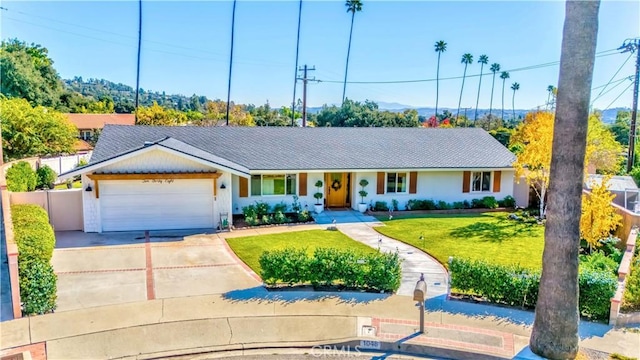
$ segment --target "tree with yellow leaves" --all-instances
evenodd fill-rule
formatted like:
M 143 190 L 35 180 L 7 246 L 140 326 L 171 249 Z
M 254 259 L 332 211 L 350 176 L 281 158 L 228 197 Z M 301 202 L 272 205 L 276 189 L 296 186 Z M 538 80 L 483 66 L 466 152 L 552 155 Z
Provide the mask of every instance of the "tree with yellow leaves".
M 549 178 L 553 137 L 554 114 L 550 112 L 538 111 L 526 114 L 524 121 L 517 127 L 510 141 L 510 148 L 517 154 L 517 159 L 514 164 L 516 179 L 524 178 L 533 188 L 540 201 L 540 217 L 545 214 L 545 199 L 549 183 Z M 616 173 L 621 163 L 622 146 L 616 141 L 614 136 L 611 132 L 601 121 L 597 114 L 590 114 L 588 121 L 587 147 L 585 157 L 585 168 L 590 165 L 605 173 Z
M 609 236 L 618 226 L 622 224 L 622 218 L 615 210 L 611 203 L 615 196 L 608 189 L 608 183 L 611 176 L 605 176 L 599 184 L 594 182 L 592 188 L 590 195 L 583 195 L 582 204 L 582 210 L 580 222 L 580 236 L 593 248 L 600 246 L 599 241 Z

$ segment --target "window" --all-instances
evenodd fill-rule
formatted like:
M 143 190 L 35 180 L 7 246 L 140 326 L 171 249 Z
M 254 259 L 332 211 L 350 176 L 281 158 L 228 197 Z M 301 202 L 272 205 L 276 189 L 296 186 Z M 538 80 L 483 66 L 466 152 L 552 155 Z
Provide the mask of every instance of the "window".
M 408 182 L 407 173 L 387 173 L 387 193 L 407 193 L 407 183 Z
M 88 130 L 84 130 L 80 132 L 81 134 L 81 138 L 84 140 L 90 140 L 91 138 L 91 131 Z
M 477 192 L 486 192 L 490 191 L 491 177 L 491 172 L 472 172 L 472 191 Z
M 264 175 L 252 175 L 251 180 L 251 196 L 287 195 L 296 195 L 296 174 L 266 174 Z

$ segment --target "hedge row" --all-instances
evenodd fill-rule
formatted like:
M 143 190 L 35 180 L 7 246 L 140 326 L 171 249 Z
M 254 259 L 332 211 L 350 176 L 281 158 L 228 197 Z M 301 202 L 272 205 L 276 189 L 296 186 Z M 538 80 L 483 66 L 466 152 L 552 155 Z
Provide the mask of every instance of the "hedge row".
M 401 275 L 401 261 L 397 253 L 378 253 L 362 254 L 349 250 L 340 250 L 332 248 L 317 248 L 310 257 L 305 249 L 299 249 L 287 248 L 282 250 L 266 251 L 260 256 L 261 276 L 267 284 L 272 285 L 279 283 L 285 283 L 290 285 L 310 283 L 314 286 L 328 286 L 340 284 L 350 288 L 392 292 L 396 291 L 400 287 Z
M 55 245 L 55 236 L 46 212 L 38 205 L 23 204 L 11 206 L 12 218 L 15 241 L 18 247 L 19 255 L 18 261 L 19 265 L 20 292 L 24 315 L 43 314 L 54 310 L 56 306 L 57 278 L 50 263 Z
M 519 267 L 515 265 L 509 266 L 489 264 L 485 262 L 454 258 L 450 264 L 449 269 L 452 289 L 466 293 L 470 293 L 485 297 L 488 301 L 533 308 L 536 304 L 540 280 L 540 273 Z M 604 320 L 609 318 L 610 300 L 614 295 L 617 285 L 616 276 L 606 271 L 597 271 L 593 269 L 581 269 L 579 276 L 579 307 L 581 315 L 596 320 Z

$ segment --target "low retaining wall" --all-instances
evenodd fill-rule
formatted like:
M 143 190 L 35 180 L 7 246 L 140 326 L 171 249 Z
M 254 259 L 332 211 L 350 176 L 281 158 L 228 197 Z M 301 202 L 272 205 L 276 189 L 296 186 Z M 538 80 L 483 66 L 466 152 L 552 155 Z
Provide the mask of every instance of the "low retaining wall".
M 627 238 L 625 250 L 618 271 L 618 287 L 614 296 L 611 300 L 611 304 L 609 324 L 612 325 L 622 325 L 630 323 L 640 322 L 640 314 L 635 316 L 631 315 L 621 315 L 620 310 L 621 304 L 624 294 L 626 282 L 626 278 L 630 271 L 631 263 L 633 258 L 638 232 L 638 228 L 634 227 L 630 232 Z

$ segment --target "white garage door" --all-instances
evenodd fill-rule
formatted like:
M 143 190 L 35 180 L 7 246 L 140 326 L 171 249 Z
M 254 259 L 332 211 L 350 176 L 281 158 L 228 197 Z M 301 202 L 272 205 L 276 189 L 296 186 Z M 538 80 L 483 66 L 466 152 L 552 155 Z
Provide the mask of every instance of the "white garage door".
M 174 229 L 213 228 L 214 221 L 213 180 L 138 180 L 116 181 L 101 181 L 99 185 L 102 227 L 103 231 L 153 230 Z

